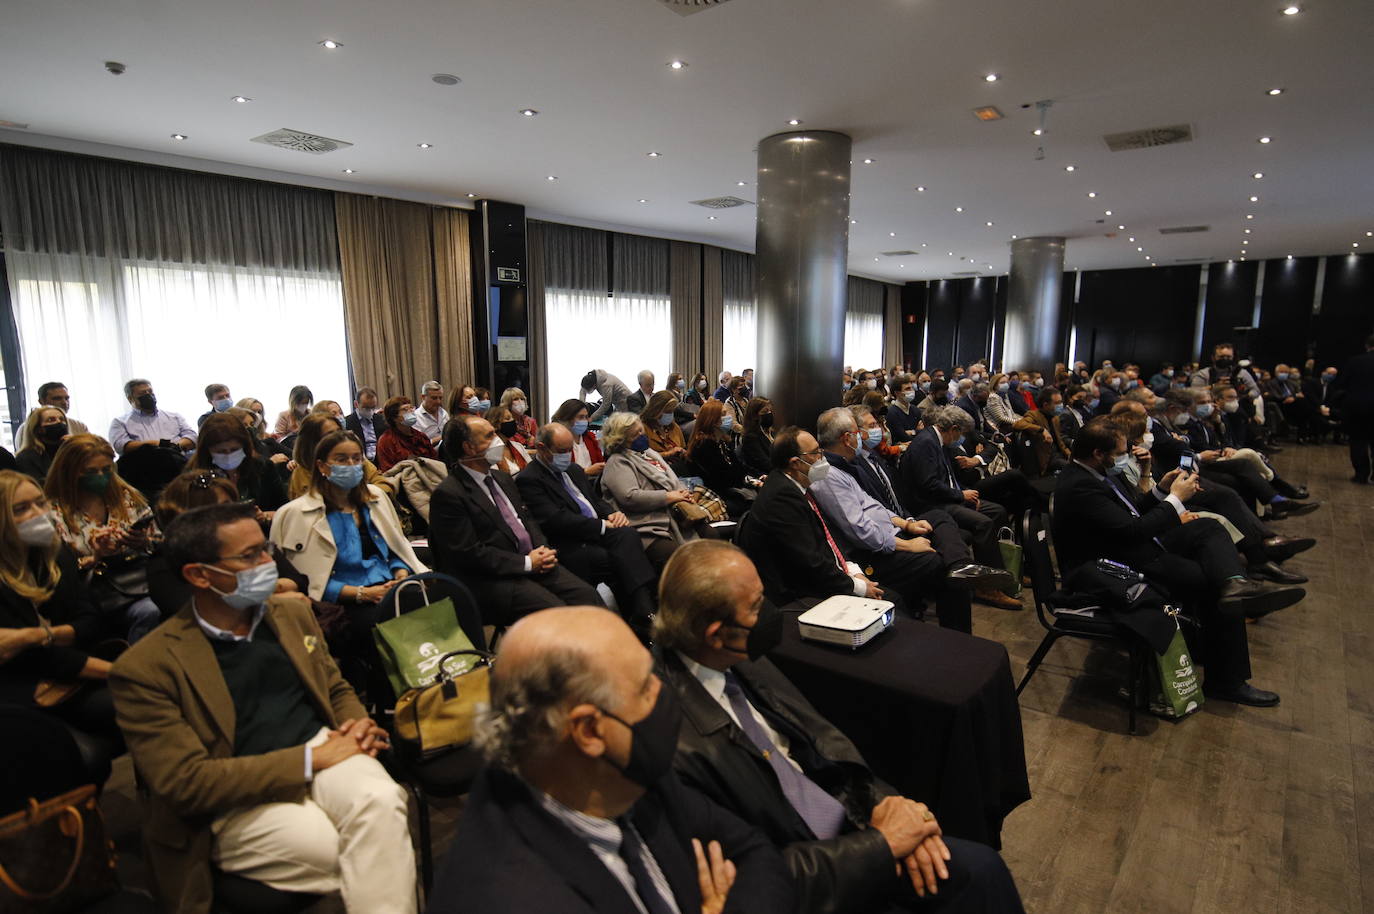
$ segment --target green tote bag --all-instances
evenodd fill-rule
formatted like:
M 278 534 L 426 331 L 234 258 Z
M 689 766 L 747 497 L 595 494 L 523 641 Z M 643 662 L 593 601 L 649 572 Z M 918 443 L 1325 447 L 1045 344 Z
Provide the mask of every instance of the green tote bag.
M 372 632 L 379 658 L 396 695 L 431 684 L 436 680 L 442 657 L 454 651 L 473 651 L 475 647 L 457 622 L 455 607 L 451 598 L 444 598 L 406 613 L 401 612 L 400 591 L 407 586 L 417 586 L 428 597 L 424 582 L 406 580 L 397 585 L 395 594 L 396 616 L 377 625 Z M 462 655 L 461 660 L 449 662 L 448 673 L 452 676 L 460 675 L 476 662 L 474 655 Z

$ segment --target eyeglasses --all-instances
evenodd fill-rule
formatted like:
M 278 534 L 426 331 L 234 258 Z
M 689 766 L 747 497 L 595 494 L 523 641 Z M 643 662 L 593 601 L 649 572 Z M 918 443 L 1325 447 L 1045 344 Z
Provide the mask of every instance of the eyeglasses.
M 238 554 L 223 557 L 218 561 L 225 562 L 230 561 L 251 564 L 259 564 L 262 556 L 265 555 L 275 560 L 278 554 L 278 547 L 272 541 L 265 541 L 259 545 Z

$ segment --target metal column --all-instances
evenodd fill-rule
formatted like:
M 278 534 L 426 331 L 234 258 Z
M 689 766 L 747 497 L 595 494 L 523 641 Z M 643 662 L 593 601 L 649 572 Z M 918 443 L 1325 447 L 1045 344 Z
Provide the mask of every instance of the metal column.
M 1049 377 L 1056 362 L 1064 360 L 1062 348 L 1061 292 L 1065 253 L 1065 239 L 1061 237 L 1028 237 L 1011 242 L 1011 267 L 1002 364 L 1006 370 L 1037 370 Z

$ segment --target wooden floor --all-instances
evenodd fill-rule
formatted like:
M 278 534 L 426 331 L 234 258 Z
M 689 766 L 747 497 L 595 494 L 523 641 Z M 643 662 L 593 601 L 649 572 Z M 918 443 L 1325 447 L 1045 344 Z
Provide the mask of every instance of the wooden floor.
M 1278 533 L 1317 536 L 1319 546 L 1286 564 L 1312 578 L 1305 601 L 1248 627 L 1255 685 L 1279 692 L 1283 701 L 1272 710 L 1209 702 L 1197 716 L 1175 724 L 1145 716 L 1136 737 L 1127 734 L 1125 706 L 1115 693 L 1124 681 L 1124 657 L 1068 639 L 1058 642 L 1020 699 L 1033 798 L 1007 818 L 1003 855 L 1015 875 L 1028 911 L 1061 914 L 1072 912 L 1374 912 L 1374 620 L 1374 488 L 1353 485 L 1345 447 L 1289 446 L 1274 458 L 1281 475 L 1306 485 L 1325 506 L 1311 515 L 1275 523 Z M 1043 634 L 1032 612 L 1008 613 L 976 606 L 975 632 L 1006 644 L 1018 677 Z
M 1374 487 L 1354 486 L 1344 447 L 1292 445 L 1274 459 L 1284 477 L 1308 485 L 1322 510 L 1274 525 L 1281 533 L 1318 536 L 1319 546 L 1287 563 L 1312 578 L 1306 601 L 1249 627 L 1255 685 L 1281 693 L 1278 709 L 1254 709 L 1216 703 L 1177 725 L 1143 716 L 1137 737 L 1127 735 L 1125 705 L 1115 692 L 1123 682 L 1124 658 L 1065 638 L 1056 645 L 1021 698 L 1032 798 L 1006 820 L 1003 854 L 1019 886 L 1027 911 L 1042 914 L 1145 912 L 1151 913 L 1374 912 L 1374 620 Z M 102 801 L 123 857 L 120 869 L 126 885 L 143 884 L 130 765 L 120 759 Z M 1032 611 L 1000 611 L 975 604 L 975 632 L 1006 644 L 1018 679 L 1043 633 Z M 455 825 L 461 801 L 449 801 L 434 809 L 436 842 L 442 852 Z M 343 910 L 335 897 L 315 906 L 314 914 Z

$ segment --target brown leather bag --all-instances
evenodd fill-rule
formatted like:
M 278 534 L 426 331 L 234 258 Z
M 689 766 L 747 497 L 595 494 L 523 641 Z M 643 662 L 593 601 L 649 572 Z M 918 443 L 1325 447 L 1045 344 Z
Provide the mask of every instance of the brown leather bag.
M 75 912 L 118 890 L 115 848 L 107 836 L 94 785 L 87 785 L 41 803 L 31 798 L 29 808 L 0 819 L 0 914 L 60 914 Z

